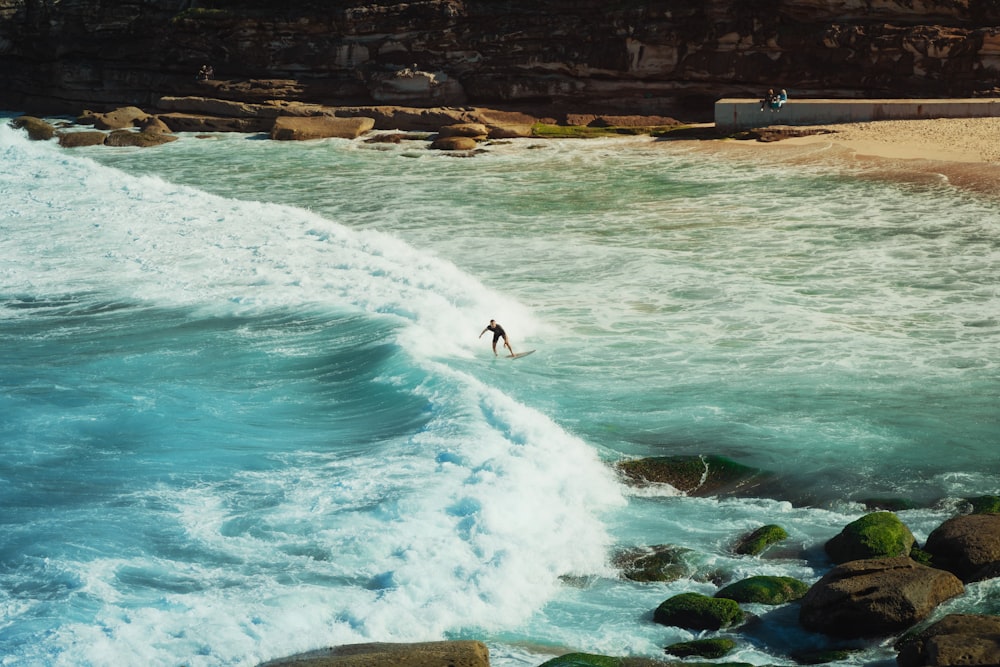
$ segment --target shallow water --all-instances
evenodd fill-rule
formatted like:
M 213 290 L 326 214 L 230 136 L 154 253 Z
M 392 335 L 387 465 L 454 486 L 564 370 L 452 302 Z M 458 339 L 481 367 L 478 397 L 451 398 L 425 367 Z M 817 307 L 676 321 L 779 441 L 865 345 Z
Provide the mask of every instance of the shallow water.
M 0 130 L 0 428 L 5 454 L 1 462 L 0 665 L 242 665 L 342 642 L 475 638 L 487 641 L 496 667 L 532 666 L 563 650 L 651 656 L 692 633 L 651 623 L 651 610 L 675 592 L 715 592 L 718 581 L 767 572 L 814 581 L 826 569 L 821 544 L 864 511 L 859 498 L 902 495 L 930 506 L 900 513 L 920 540 L 965 497 L 997 492 L 1000 206 L 942 182 L 892 183 L 815 164 L 766 164 L 644 138 L 585 141 L 511 141 L 466 160 L 427 151 L 418 143 L 386 146 L 339 140 L 284 144 L 246 136 L 184 137 L 159 149 L 76 149 L 29 142 L 4 125 Z M 794 499 L 701 499 L 621 486 L 608 465 L 626 456 L 718 453 L 777 473 Z M 693 577 L 669 584 L 637 584 L 620 580 L 608 562 L 617 548 L 665 543 L 692 548 Z M 791 664 L 778 647 L 825 643 L 794 628 L 794 612 L 760 609 L 764 622 L 744 635 L 735 658 L 756 664 Z M 728 548 L 735 536 L 765 523 L 781 523 L 792 537 L 768 559 L 733 557 Z M 525 360 L 494 358 L 482 329 L 491 317 L 505 326 L 516 350 L 538 350 Z M 990 583 L 975 586 L 946 609 L 997 609 L 1000 592 Z M 891 664 L 890 649 L 874 645 L 846 664 Z

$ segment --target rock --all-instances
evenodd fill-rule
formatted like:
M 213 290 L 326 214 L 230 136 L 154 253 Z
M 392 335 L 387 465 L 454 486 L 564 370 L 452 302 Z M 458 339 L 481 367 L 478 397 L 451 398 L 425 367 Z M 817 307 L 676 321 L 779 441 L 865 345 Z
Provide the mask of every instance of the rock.
M 58 135 L 59 145 L 66 148 L 71 148 L 98 145 L 103 145 L 108 135 L 102 131 L 93 131 L 61 132 Z
M 763 526 L 739 538 L 733 548 L 733 552 L 739 555 L 759 555 L 772 545 L 787 539 L 788 535 L 786 531 L 780 526 L 772 524 Z
M 980 496 L 967 499 L 971 507 L 972 514 L 1000 514 L 1000 496 L 992 495 Z
M 49 140 L 55 136 L 55 127 L 39 118 L 25 115 L 14 118 L 9 122 L 10 126 L 16 129 L 22 129 L 26 130 L 29 138 L 33 140 Z
M 646 658 L 626 656 L 620 657 L 575 652 L 563 655 L 544 662 L 540 667 L 674 667 L 665 664 L 661 661 Z M 725 667 L 725 665 L 720 665 L 716 667 Z
M 898 667 L 941 667 L 954 665 L 987 666 L 1000 665 L 1000 617 L 962 614 L 952 614 L 945 617 L 920 632 L 906 635 L 896 643 Z
M 669 598 L 659 605 L 654 613 L 654 621 L 663 625 L 674 626 L 692 630 L 718 630 L 742 622 L 746 616 L 734 600 L 719 598 L 713 598 L 695 593 L 684 593 Z
M 277 118 L 280 114 L 291 115 L 276 104 L 256 104 L 243 102 L 202 97 L 181 97 L 165 96 L 159 98 L 157 105 L 158 109 L 171 112 L 179 112 L 198 115 L 244 118 Z
M 734 650 L 737 642 L 728 638 L 709 638 L 671 644 L 664 649 L 666 654 L 681 657 L 700 657 L 713 659 L 723 657 Z
M 113 130 L 134 127 L 138 121 L 146 118 L 149 114 L 139 108 L 132 106 L 118 108 L 111 112 L 95 115 L 94 120 L 94 125 L 97 129 L 104 130 Z
M 430 144 L 430 149 L 450 151 L 467 151 L 474 150 L 478 144 L 474 138 L 461 136 L 455 136 L 451 137 L 439 137 Z
M 621 570 L 623 576 L 629 580 L 643 582 L 667 582 L 674 581 L 691 573 L 691 568 L 682 560 L 685 554 L 690 553 L 690 549 L 666 545 L 657 545 L 651 547 L 627 550 L 616 555 L 612 561 L 613 565 Z
M 390 74 L 382 74 L 372 77 L 369 89 L 372 99 L 381 104 L 406 105 L 418 107 L 447 106 L 459 106 L 465 104 L 467 97 L 464 90 L 458 81 L 442 71 L 432 72 L 421 71 L 414 68 L 404 68 Z
M 234 132 L 247 133 L 270 132 L 274 125 L 274 120 L 267 118 L 240 118 L 209 116 L 180 113 L 158 114 L 157 118 L 167 126 L 171 132 Z
M 738 491 L 744 494 L 771 476 L 767 472 L 746 466 L 721 456 L 709 455 L 705 456 L 675 456 L 653 457 L 619 462 L 615 467 L 629 482 L 637 486 L 646 486 L 650 484 L 668 484 L 690 496 L 705 496 L 733 494 Z
M 460 124 L 448 125 L 441 127 L 438 131 L 439 137 L 469 137 L 481 141 L 486 139 L 488 135 L 488 131 L 485 125 L 478 123 L 464 123 Z
M 955 574 L 967 583 L 986 579 L 997 576 L 1000 565 L 1000 514 L 975 514 L 956 516 L 946 521 L 929 535 L 923 550 L 931 554 L 933 564 Z
M 108 146 L 125 147 L 125 146 L 138 147 L 151 147 L 178 140 L 177 137 L 160 133 L 137 132 L 122 129 L 113 131 L 104 139 L 104 144 Z
M 139 131 L 153 133 L 170 133 L 170 129 L 158 116 L 150 116 L 138 122 Z
M 836 564 L 850 561 L 875 558 L 905 556 L 909 554 L 915 540 L 910 530 L 892 512 L 876 512 L 862 517 L 847 525 L 840 533 L 825 544 L 826 552 Z
M 903 630 L 926 617 L 941 603 L 962 593 L 964 588 L 960 580 L 950 573 L 921 565 L 906 557 L 852 561 L 835 567 L 810 588 L 801 601 L 800 621 L 806 629 L 834 636 L 853 638 L 886 636 Z
M 802 598 L 810 587 L 802 581 L 789 577 L 761 575 L 747 578 L 724 587 L 715 594 L 715 598 L 724 598 L 733 600 L 739 603 L 753 603 L 769 605 L 775 605 L 782 604 Z
M 489 667 L 489 655 L 487 647 L 480 641 L 440 641 L 421 643 L 378 643 L 347 645 L 320 650 L 263 663 L 259 667 L 401 667 Z
M 308 140 L 330 138 L 338 138 L 353 139 L 371 130 L 374 126 L 374 119 L 358 117 L 350 118 L 340 118 L 324 116 L 308 117 L 287 117 L 283 116 L 276 119 L 270 134 L 271 139 L 278 140 Z

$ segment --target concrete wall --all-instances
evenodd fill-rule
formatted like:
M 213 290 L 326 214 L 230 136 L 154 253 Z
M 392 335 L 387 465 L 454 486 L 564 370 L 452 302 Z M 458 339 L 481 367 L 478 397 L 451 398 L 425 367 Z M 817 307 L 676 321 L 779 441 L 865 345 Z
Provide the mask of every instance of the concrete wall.
M 791 99 L 779 111 L 761 110 L 759 100 L 743 99 L 721 99 L 715 103 L 714 112 L 716 129 L 727 132 L 777 125 L 816 125 L 898 119 L 959 118 L 1000 116 L 1000 99 L 990 98 L 950 99 L 873 99 L 855 100 L 833 99 Z

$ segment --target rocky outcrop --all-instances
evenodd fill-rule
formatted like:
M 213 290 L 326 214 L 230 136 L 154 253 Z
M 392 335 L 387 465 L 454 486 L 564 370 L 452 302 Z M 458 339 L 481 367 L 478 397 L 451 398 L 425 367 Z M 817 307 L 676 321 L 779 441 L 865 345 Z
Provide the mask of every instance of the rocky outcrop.
M 328 138 L 337 138 L 354 139 L 374 128 L 374 120 L 369 118 L 339 118 L 324 116 L 314 116 L 310 117 L 277 117 L 270 132 L 270 138 L 278 140 L 308 140 Z
M 924 548 L 931 556 L 934 565 L 950 571 L 967 583 L 1000 576 L 1000 514 L 974 514 L 956 516 L 946 521 L 929 535 Z
M 963 614 L 953 614 L 945 617 L 922 631 L 904 637 L 895 645 L 898 652 L 897 663 L 899 667 L 940 667 L 960 665 L 1000 665 L 1000 617 Z
M 806 629 L 834 636 L 852 638 L 887 636 L 903 630 L 925 618 L 941 603 L 962 593 L 964 588 L 960 580 L 950 573 L 921 565 L 906 557 L 852 561 L 835 567 L 810 588 L 801 601 L 800 621 Z
M 916 541 L 909 528 L 892 512 L 876 512 L 860 518 L 850 523 L 837 535 L 826 543 L 825 550 L 835 563 L 843 563 L 848 561 L 886 557 L 907 556 Z
M 992 93 L 1000 66 L 1000 5 L 982 0 L 788 0 L 778 3 L 708 0 L 638 3 L 447 0 L 342 3 L 212 0 L 195 4 L 170 0 L 126 0 L 110 3 L 93 0 L 0 0 L 0 108 L 66 110 L 133 105 L 149 109 L 160 96 L 205 96 L 255 103 L 270 99 L 335 105 L 457 106 L 595 108 L 622 113 L 674 115 L 675 109 L 707 111 L 714 98 L 750 96 L 776 84 L 801 97 L 882 97 L 965 96 Z M 206 63 L 214 67 L 214 78 L 205 80 L 195 76 Z
M 709 597 L 696 593 L 683 593 L 674 596 L 661 603 L 654 612 L 654 621 L 659 624 L 699 631 L 704 630 L 717 630 L 741 623 L 746 617 L 736 601 L 730 599 Z
M 710 455 L 706 456 L 675 456 L 653 457 L 621 461 L 615 465 L 617 469 L 629 483 L 641 486 L 652 484 L 667 484 L 688 495 L 697 496 L 729 495 L 750 493 L 772 477 L 771 473 L 747 466 L 721 456 Z
M 402 664 L 408 667 L 440 667 L 444 665 L 451 667 L 489 667 L 489 653 L 487 647 L 480 641 L 442 641 L 419 643 L 376 643 L 347 645 L 314 651 L 261 664 L 260 667 L 397 667 Z

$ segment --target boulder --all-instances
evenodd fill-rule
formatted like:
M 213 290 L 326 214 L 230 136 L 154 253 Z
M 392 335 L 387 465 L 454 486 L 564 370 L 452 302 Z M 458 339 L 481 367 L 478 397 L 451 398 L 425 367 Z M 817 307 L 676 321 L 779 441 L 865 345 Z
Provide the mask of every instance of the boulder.
M 451 137 L 439 137 L 431 143 L 430 148 L 435 150 L 454 151 L 468 151 L 473 150 L 477 147 L 478 143 L 475 138 L 460 136 L 455 136 Z
M 715 594 L 715 598 L 724 598 L 733 600 L 739 603 L 752 603 L 770 605 L 782 604 L 802 598 L 810 587 L 802 581 L 789 577 L 760 575 L 747 578 L 724 587 Z
M 985 496 L 980 496 L 967 499 L 971 507 L 971 513 L 976 514 L 1000 514 L 1000 496 L 994 495 L 987 495 Z
M 141 132 L 160 133 L 170 133 L 170 129 L 158 116 L 148 116 L 148 117 L 138 122 L 138 126 Z
M 489 655 L 487 647 L 480 641 L 439 641 L 422 643 L 376 643 L 347 645 L 323 649 L 264 663 L 259 667 L 398 667 L 402 665 L 409 667 L 489 667 Z
M 308 140 L 330 138 L 353 139 L 371 130 L 374 126 L 374 119 L 361 117 L 341 118 L 326 116 L 304 117 L 291 117 L 281 116 L 276 119 L 270 134 L 271 139 L 278 140 Z
M 662 602 L 654 612 L 654 621 L 663 625 L 674 626 L 696 631 L 705 630 L 718 630 L 742 622 L 746 617 L 736 601 L 728 599 L 710 597 L 696 593 L 684 593 L 672 597 Z
M 461 123 L 459 124 L 447 125 L 440 128 L 438 132 L 439 137 L 469 137 L 481 141 L 486 139 L 489 132 L 485 125 L 478 123 Z
M 668 545 L 657 545 L 649 547 L 626 550 L 615 555 L 612 561 L 613 565 L 619 569 L 624 577 L 632 581 L 647 582 L 669 582 L 674 581 L 690 574 L 692 569 L 684 562 L 684 555 L 690 552 L 690 549 Z
M 167 126 L 171 132 L 232 132 L 247 133 L 270 132 L 274 124 L 274 120 L 265 118 L 243 118 L 210 116 L 180 113 L 158 114 L 157 118 Z
M 862 517 L 849 524 L 836 536 L 826 543 L 825 550 L 835 563 L 842 563 L 855 560 L 889 557 L 908 556 L 915 540 L 911 532 L 892 512 L 876 512 Z
M 696 640 L 671 644 L 664 649 L 666 654 L 681 657 L 700 657 L 713 659 L 723 657 L 734 650 L 737 642 L 729 638 L 721 637 Z
M 898 652 L 897 663 L 898 667 L 931 667 L 959 665 L 981 666 L 1000 665 L 1000 617 L 962 614 L 947 615 L 922 631 L 904 636 L 894 645 Z
M 966 582 L 979 581 L 996 576 L 1000 566 L 1000 514 L 974 514 L 957 516 L 946 521 L 929 535 L 924 547 L 925 551 L 931 554 L 934 565 L 952 572 Z
M 705 456 L 664 456 L 620 461 L 616 467 L 629 483 L 640 487 L 652 484 L 667 484 L 690 496 L 705 496 L 722 495 L 746 492 L 772 476 L 767 472 L 741 464 L 722 456 L 709 455 Z
M 925 618 L 941 603 L 962 593 L 964 589 L 961 581 L 950 573 L 918 564 L 908 557 L 899 557 L 852 561 L 835 567 L 810 588 L 802 599 L 799 617 L 801 623 L 806 629 L 838 637 L 853 638 L 886 636 L 903 630 Z
M 136 132 L 129 130 L 122 129 L 113 131 L 105 138 L 104 144 L 108 146 L 124 147 L 128 146 L 135 147 L 149 147 L 156 146 L 178 140 L 176 136 L 159 133 L 141 132 Z
M 774 544 L 787 539 L 788 534 L 781 526 L 772 524 L 763 526 L 740 537 L 733 547 L 733 552 L 739 555 L 759 555 L 764 552 L 767 548 Z
M 58 133 L 58 141 L 60 146 L 67 148 L 71 148 L 98 145 L 103 145 L 108 135 L 100 131 L 95 130 L 93 131 L 63 132 Z
M 626 656 L 622 657 L 574 652 L 554 658 L 543 663 L 538 667 L 674 667 L 665 664 L 661 661 L 647 658 Z M 724 664 L 717 667 L 725 667 Z
M 258 104 L 194 96 L 182 97 L 165 96 L 158 99 L 157 108 L 165 111 L 186 113 L 198 115 L 245 118 L 277 118 L 283 111 L 280 107 L 274 104 Z
M 94 126 L 100 130 L 112 130 L 128 128 L 136 125 L 138 121 L 146 118 L 149 114 L 139 108 L 132 106 L 118 108 L 108 113 L 98 114 L 94 115 Z
M 55 136 L 55 127 L 40 118 L 25 115 L 14 118 L 9 122 L 12 128 L 26 130 L 29 138 L 33 140 L 49 140 Z

